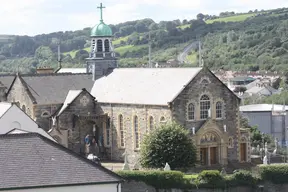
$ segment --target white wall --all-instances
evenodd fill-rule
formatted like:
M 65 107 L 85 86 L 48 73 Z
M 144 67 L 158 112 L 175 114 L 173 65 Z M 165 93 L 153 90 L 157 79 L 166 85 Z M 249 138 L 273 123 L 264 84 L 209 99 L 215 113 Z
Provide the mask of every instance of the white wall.
M 117 192 L 117 184 L 103 184 L 101 185 L 87 185 L 79 186 L 61 187 L 43 188 L 30 189 L 16 190 L 6 190 L 2 192 L 8 191 L 6 192 L 86 192 L 84 191 L 89 192 Z M 119 184 L 118 188 L 119 188 L 118 192 L 121 192 L 121 184 Z
M 28 115 L 15 105 L 12 105 L 3 115 L 0 119 L 0 134 L 4 134 L 16 128 L 17 129 L 23 130 L 29 132 L 35 132 L 40 134 L 54 141 L 54 139 L 47 133 L 42 129 L 38 128 L 38 126 L 36 122 L 28 116 Z

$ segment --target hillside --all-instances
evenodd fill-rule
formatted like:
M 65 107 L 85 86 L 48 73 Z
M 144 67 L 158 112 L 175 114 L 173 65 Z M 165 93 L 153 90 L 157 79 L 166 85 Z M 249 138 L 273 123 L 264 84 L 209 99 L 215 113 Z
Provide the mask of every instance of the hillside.
M 203 45 L 203 52 L 205 63 L 212 68 L 252 70 L 281 70 L 286 69 L 288 55 L 287 51 L 288 47 L 288 9 L 283 8 L 274 10 L 250 11 L 246 13 L 222 12 L 218 16 L 199 13 L 197 19 L 188 21 L 186 20 L 163 21 L 156 23 L 151 19 L 146 19 L 122 23 L 115 25 L 110 25 L 115 37 L 113 43 L 117 54 L 120 60 L 120 67 L 132 67 L 141 66 L 148 63 L 148 48 L 149 30 L 151 34 L 152 48 L 152 61 L 157 62 L 165 62 L 170 59 L 177 59 L 178 54 L 182 52 L 186 46 L 194 42 L 200 37 Z M 90 40 L 89 36 L 91 28 L 84 28 L 86 29 L 75 31 L 57 32 L 48 34 L 38 35 L 33 37 L 25 36 L 0 35 L 0 72 L 10 72 L 20 70 L 26 72 L 34 72 L 37 67 L 44 66 L 51 66 L 56 67 L 57 63 L 57 45 L 61 39 L 61 48 L 63 65 L 70 67 L 81 67 L 85 63 L 85 59 L 88 55 Z M 188 66 L 196 66 L 198 58 L 197 50 L 191 50 L 187 56 L 186 61 Z

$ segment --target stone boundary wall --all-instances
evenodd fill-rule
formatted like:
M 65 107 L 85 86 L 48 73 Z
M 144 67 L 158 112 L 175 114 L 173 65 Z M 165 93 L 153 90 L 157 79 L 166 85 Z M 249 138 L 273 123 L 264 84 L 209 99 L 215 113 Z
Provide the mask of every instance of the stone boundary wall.
M 274 192 L 288 192 L 288 184 L 282 185 L 276 185 L 267 183 L 262 186 L 264 186 L 264 190 L 258 189 L 253 189 L 249 187 L 238 187 L 230 188 L 225 190 L 219 189 L 193 189 L 189 190 L 173 189 L 162 189 L 157 191 L 156 189 L 151 186 L 148 185 L 143 182 L 127 181 L 126 181 L 122 184 L 121 191 L 122 192 L 225 192 Z

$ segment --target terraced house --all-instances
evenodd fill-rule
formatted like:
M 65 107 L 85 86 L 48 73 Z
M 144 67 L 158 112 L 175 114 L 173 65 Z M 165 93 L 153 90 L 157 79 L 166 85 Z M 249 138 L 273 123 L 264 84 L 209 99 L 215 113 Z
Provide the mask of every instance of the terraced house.
M 231 162 L 250 162 L 250 143 L 249 132 L 244 129 L 240 129 L 239 120 L 239 109 L 240 99 L 232 92 L 206 67 L 200 68 L 118 68 L 117 61 L 111 41 L 113 34 L 109 26 L 104 23 L 101 12 L 100 24 L 96 25 L 91 32 L 91 49 L 89 58 L 87 58 L 86 69 L 77 69 L 59 68 L 55 73 L 33 74 L 35 75 L 17 74 L 13 76 L 0 76 L 0 81 L 4 84 L 3 89 L 7 88 L 6 95 L 8 101 L 15 102 L 44 128 L 61 144 L 80 153 L 87 153 L 85 146 L 85 139 L 92 136 L 94 144 L 97 143 L 98 153 L 104 158 L 115 160 L 122 160 L 124 151 L 129 154 L 128 159 L 129 163 L 133 164 L 137 161 L 143 137 L 161 124 L 174 121 L 179 123 L 189 130 L 197 148 L 197 157 L 201 164 L 206 166 L 215 165 L 225 165 Z

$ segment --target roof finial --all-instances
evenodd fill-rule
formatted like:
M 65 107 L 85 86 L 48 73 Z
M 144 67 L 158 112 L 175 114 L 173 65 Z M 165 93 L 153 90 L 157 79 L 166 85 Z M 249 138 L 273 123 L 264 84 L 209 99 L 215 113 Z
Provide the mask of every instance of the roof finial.
M 103 22 L 103 9 L 107 7 L 103 7 L 102 3 L 100 3 L 100 7 L 96 7 L 99 9 L 100 9 L 100 21 Z

